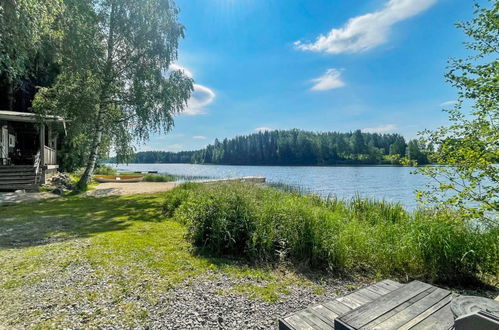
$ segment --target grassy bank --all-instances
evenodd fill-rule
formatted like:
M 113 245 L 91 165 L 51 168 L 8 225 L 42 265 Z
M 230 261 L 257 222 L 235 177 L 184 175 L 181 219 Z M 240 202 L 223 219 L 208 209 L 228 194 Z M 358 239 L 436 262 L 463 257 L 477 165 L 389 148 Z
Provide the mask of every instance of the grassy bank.
M 280 303 L 276 309 L 282 312 L 287 301 L 302 302 L 302 296 L 292 296 L 300 290 L 319 295 L 332 289 L 322 281 L 336 280 L 339 272 L 348 275 L 340 277 L 337 294 L 354 289 L 359 281 L 344 282 L 346 277 L 373 281 L 378 278 L 387 277 L 400 280 L 415 278 L 443 281 L 455 289 L 459 283 L 481 278 L 490 283 L 497 277 L 497 231 L 481 232 L 445 214 L 420 213 L 408 214 L 400 206 L 358 199 L 349 203 L 334 200 L 324 201 L 318 198 L 247 184 L 217 183 L 213 184 L 185 184 L 167 193 L 101 198 L 71 196 L 39 203 L 0 207 L 0 328 L 97 328 L 108 327 L 131 328 L 149 324 L 171 305 L 168 301 L 171 290 L 185 284 L 196 286 L 196 281 L 209 282 L 217 289 L 219 280 L 234 279 L 233 284 L 222 286 L 212 294 L 244 297 L 246 307 L 254 299 L 260 302 Z M 298 307 L 294 305 L 293 310 L 306 307 L 307 301 Z M 194 248 L 207 253 L 195 253 Z
M 312 290 L 321 291 L 312 282 L 301 276 L 264 267 L 250 267 L 243 263 L 222 258 L 200 256 L 192 253 L 191 245 L 185 238 L 188 229 L 181 223 L 169 219 L 161 212 L 166 195 L 162 194 L 96 198 L 73 196 L 32 204 L 0 207 L 0 303 L 0 328 L 92 328 L 107 327 L 130 328 L 143 326 L 157 309 L 164 309 L 169 305 L 165 300 L 170 289 L 198 276 L 216 277 L 218 273 L 235 279 L 244 278 L 252 283 L 243 287 L 236 286 L 219 294 L 241 294 L 271 302 L 277 301 L 287 294 L 285 288 L 295 285 L 306 286 Z
M 168 193 L 164 207 L 165 213 L 188 227 L 188 237 L 195 246 L 211 255 L 242 257 L 254 262 L 268 262 L 289 261 L 319 269 L 325 269 L 350 274 L 354 273 L 378 277 L 395 277 L 405 279 L 419 279 L 453 285 L 481 280 L 493 282 L 498 276 L 498 261 L 499 228 L 481 230 L 461 220 L 454 214 L 447 212 L 419 211 L 408 213 L 399 205 L 357 198 L 346 202 L 333 199 L 323 200 L 314 196 L 307 196 L 249 184 L 226 183 L 209 185 L 189 184 L 179 187 Z

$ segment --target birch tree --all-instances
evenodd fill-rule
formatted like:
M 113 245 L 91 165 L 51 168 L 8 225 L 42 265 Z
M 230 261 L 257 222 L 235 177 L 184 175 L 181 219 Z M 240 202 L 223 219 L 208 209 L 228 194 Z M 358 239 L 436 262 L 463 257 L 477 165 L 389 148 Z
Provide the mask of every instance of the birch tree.
M 184 28 L 178 21 L 178 10 L 172 0 L 66 0 L 65 4 L 69 13 L 63 21 L 64 39 L 61 45 L 61 74 L 52 88 L 40 90 L 35 101 L 35 108 L 41 112 L 59 113 L 69 119 L 74 134 L 81 137 L 88 145 L 85 161 L 85 171 L 78 184 L 80 189 L 84 189 L 89 182 L 101 152 L 108 147 L 114 148 L 118 156 L 130 153 L 134 142 L 148 139 L 151 132 L 168 131 L 174 126 L 174 115 L 183 111 L 193 89 L 192 80 L 180 71 L 169 71 L 170 65 L 177 60 L 179 39 L 184 37 Z
M 439 128 L 433 131 L 423 131 L 421 143 L 438 147 L 430 157 L 446 166 L 418 168 L 418 172 L 427 175 L 432 179 L 426 190 L 418 191 L 418 197 L 424 202 L 457 209 L 464 218 L 481 220 L 486 224 L 498 226 L 499 197 L 499 135 L 499 3 L 492 0 L 490 8 L 481 7 L 477 5 L 474 18 L 470 21 L 458 24 L 470 39 L 465 45 L 472 55 L 463 59 L 454 59 L 450 61 L 449 71 L 446 75 L 447 80 L 458 90 L 458 99 L 454 107 L 448 110 L 450 125 Z

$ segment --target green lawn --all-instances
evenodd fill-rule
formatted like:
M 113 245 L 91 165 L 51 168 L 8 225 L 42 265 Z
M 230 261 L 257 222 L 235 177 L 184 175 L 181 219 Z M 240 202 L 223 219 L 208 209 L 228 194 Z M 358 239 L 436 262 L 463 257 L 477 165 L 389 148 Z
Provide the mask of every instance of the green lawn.
M 164 194 L 98 198 L 73 196 L 32 204 L 0 207 L 0 323 L 0 327 L 24 327 L 31 326 L 41 328 L 60 327 L 67 324 L 71 306 L 86 306 L 78 316 L 79 321 L 90 327 L 99 327 L 103 314 L 112 313 L 124 324 L 132 326 L 148 315 L 147 305 L 154 305 L 159 292 L 164 292 L 185 280 L 204 273 L 222 272 L 231 276 L 243 276 L 255 279 L 255 286 L 235 287 L 233 291 L 255 298 L 274 302 L 287 293 L 286 286 L 291 284 L 314 285 L 299 276 L 293 274 L 283 278 L 267 268 L 253 268 L 222 259 L 214 259 L 193 255 L 191 245 L 184 239 L 185 227 L 177 222 L 171 221 L 161 214 Z
M 400 206 L 357 199 L 350 202 L 320 200 L 316 197 L 284 192 L 253 185 L 229 183 L 213 185 L 186 184 L 167 193 L 103 198 L 70 196 L 38 203 L 0 207 L 0 324 L 0 328 L 95 328 L 110 326 L 127 328 L 143 326 L 154 312 L 155 306 L 164 306 L 163 300 L 171 288 L 192 283 L 197 276 L 216 280 L 221 274 L 246 280 L 219 290 L 216 294 L 235 294 L 272 303 L 283 301 L 296 286 L 306 287 L 309 292 L 322 294 L 329 289 L 320 279 L 328 270 L 374 280 L 387 277 L 405 281 L 416 278 L 431 281 L 435 274 L 448 281 L 440 283 L 459 291 L 458 283 L 452 279 L 471 274 L 492 284 L 497 283 L 497 229 L 485 232 L 473 228 L 448 216 L 424 212 L 406 213 Z M 482 287 L 472 284 L 470 294 L 497 296 L 497 287 L 486 293 L 474 292 Z M 211 255 L 232 255 L 234 259 L 207 257 L 194 251 L 211 250 Z M 309 271 L 305 274 L 295 271 L 301 268 Z M 266 264 L 275 266 L 259 266 L 254 264 Z M 315 264 L 315 273 L 309 270 Z

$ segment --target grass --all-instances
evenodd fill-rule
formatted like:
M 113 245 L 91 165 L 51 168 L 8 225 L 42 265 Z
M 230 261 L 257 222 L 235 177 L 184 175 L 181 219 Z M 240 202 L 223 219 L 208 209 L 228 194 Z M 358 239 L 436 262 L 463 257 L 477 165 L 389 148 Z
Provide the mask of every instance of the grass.
M 115 315 L 114 325 L 126 328 L 138 327 L 147 316 L 149 307 L 153 306 L 172 288 L 198 275 L 223 273 L 233 277 L 243 277 L 252 279 L 269 288 L 262 291 L 257 288 L 239 291 L 255 298 L 274 301 L 286 293 L 282 288 L 293 283 L 300 285 L 308 281 L 296 274 L 283 279 L 270 267 L 253 267 L 237 261 L 221 258 L 203 256 L 193 253 L 191 245 L 185 238 L 187 231 L 186 226 L 165 216 L 161 209 L 167 194 L 154 194 L 101 198 L 72 196 L 33 204 L 0 207 L 0 300 L 2 304 L 0 311 L 0 327 L 13 328 L 35 327 L 42 328 L 86 327 L 95 328 L 110 326 L 102 315 Z M 69 318 L 72 306 L 84 306 L 82 314 Z
M 140 175 L 138 176 L 143 176 L 143 181 L 148 182 L 171 182 L 176 180 L 177 179 L 175 176 L 167 174 L 151 174 L 153 173 L 144 174 L 129 172 L 120 172 L 120 173 L 116 175 L 125 176 L 135 176 Z
M 165 174 L 145 174 L 143 180 L 147 182 L 168 182 L 175 181 L 176 178 L 173 176 Z
M 357 197 L 348 202 L 335 199 L 324 200 L 316 196 L 281 191 L 256 185 L 240 183 L 223 183 L 209 185 L 189 184 L 178 187 L 169 193 L 165 199 L 164 212 L 188 226 L 188 238 L 199 250 L 210 255 L 240 257 L 252 262 L 278 263 L 284 261 L 307 265 L 313 269 L 331 270 L 342 273 L 364 275 L 377 278 L 390 277 L 405 279 L 418 279 L 451 285 L 477 283 L 483 280 L 494 279 L 490 283 L 497 283 L 499 252 L 499 228 L 483 229 L 462 220 L 455 213 L 427 210 L 419 210 L 413 213 L 407 212 L 401 205 L 380 201 L 367 200 Z
M 222 273 L 234 278 L 250 279 L 227 289 L 219 290 L 218 294 L 236 293 L 274 303 L 286 296 L 294 285 L 305 286 L 317 294 L 324 293 L 324 287 L 302 274 L 312 269 L 318 277 L 341 273 L 373 279 L 385 277 L 406 280 L 414 278 L 445 283 L 452 288 L 471 279 L 497 283 L 498 230 L 482 231 L 445 214 L 426 212 L 407 213 L 401 206 L 357 198 L 351 201 L 327 200 L 249 184 L 232 183 L 200 184 L 188 183 L 166 193 L 102 198 L 69 196 L 33 204 L 0 207 L 0 328 L 95 328 L 110 327 L 133 328 L 144 324 L 150 312 L 168 294 L 168 290 L 199 276 L 217 277 Z M 78 315 L 71 314 L 76 307 Z

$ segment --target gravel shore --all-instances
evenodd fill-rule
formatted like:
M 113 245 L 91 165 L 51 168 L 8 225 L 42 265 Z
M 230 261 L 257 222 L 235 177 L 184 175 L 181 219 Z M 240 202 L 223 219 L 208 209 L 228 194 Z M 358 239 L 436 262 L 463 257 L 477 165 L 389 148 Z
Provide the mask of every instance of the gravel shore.
M 347 292 L 359 284 L 343 280 L 331 280 L 323 286 L 323 294 L 314 293 L 312 288 L 308 286 L 300 286 L 296 285 L 288 287 L 289 294 L 282 295 L 280 301 L 272 304 L 258 299 L 252 299 L 242 294 L 230 292 L 233 287 L 250 282 L 254 283 L 254 279 L 232 278 L 226 275 L 220 274 L 215 276 L 203 276 L 192 283 L 173 290 L 163 297 L 160 303 L 154 307 L 155 312 L 150 315 L 147 324 L 153 329 L 264 329 L 277 328 L 279 318 L 308 306 L 312 304 L 332 299 Z
M 317 285 L 290 285 L 286 287 L 286 294 L 282 294 L 275 304 L 234 291 L 235 286 L 247 284 L 265 286 L 268 282 L 252 278 L 236 277 L 220 272 L 209 272 L 171 287 L 165 286 L 149 290 L 144 289 L 148 284 L 147 277 L 140 283 L 128 286 L 126 292 L 117 284 L 134 276 L 125 269 L 118 274 L 101 277 L 98 270 L 86 263 L 76 261 L 65 269 L 57 278 L 48 279 L 29 287 L 20 288 L 15 294 L 3 300 L 3 307 L 0 313 L 0 325 L 10 329 L 43 328 L 46 323 L 51 327 L 69 329 L 266 329 L 277 328 L 278 318 L 306 307 L 311 304 L 328 300 L 352 290 L 363 284 L 346 280 L 330 279 L 328 283 Z M 321 293 L 315 292 L 319 286 Z M 151 278 L 158 274 L 150 274 Z

